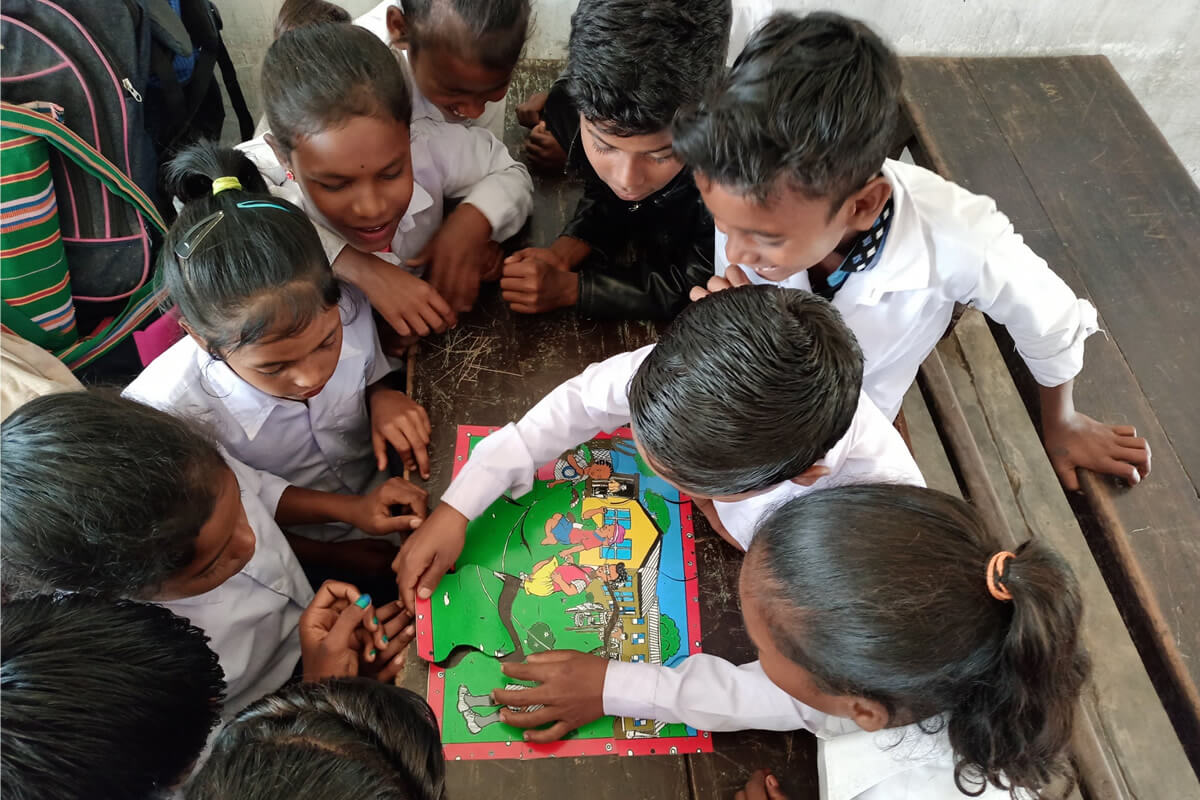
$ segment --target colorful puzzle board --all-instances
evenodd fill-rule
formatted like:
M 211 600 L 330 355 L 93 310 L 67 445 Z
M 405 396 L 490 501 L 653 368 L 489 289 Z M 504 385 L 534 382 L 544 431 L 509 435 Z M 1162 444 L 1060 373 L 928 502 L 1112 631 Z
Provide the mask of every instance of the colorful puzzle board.
M 595 437 L 537 471 L 532 491 L 520 498 L 501 497 L 471 524 L 457 570 L 444 578 L 430 600 L 418 605 L 418 650 L 431 664 L 427 697 L 438 718 L 447 758 L 470 759 L 669 754 L 712 751 L 711 735 L 680 724 L 663 724 L 652 720 L 604 718 L 584 726 L 559 742 L 543 745 L 524 743 L 519 730 L 498 722 L 498 709 L 486 699 L 491 689 L 518 684 L 500 673 L 501 658 L 520 661 L 526 654 L 552 649 L 573 649 L 627 661 L 673 665 L 701 649 L 691 502 L 659 477 L 638 457 L 628 428 Z M 454 469 L 456 476 L 475 445 L 495 429 L 478 426 L 459 426 Z

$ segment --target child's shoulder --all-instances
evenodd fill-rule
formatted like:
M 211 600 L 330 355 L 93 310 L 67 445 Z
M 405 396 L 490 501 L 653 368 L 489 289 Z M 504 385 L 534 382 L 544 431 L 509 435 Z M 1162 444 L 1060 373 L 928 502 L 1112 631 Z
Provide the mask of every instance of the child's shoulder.
M 1012 229 L 1010 221 L 998 208 L 994 200 L 989 196 L 975 193 L 923 167 L 890 159 L 884 164 L 883 173 L 892 187 L 897 209 L 897 220 L 909 230 L 915 226 L 923 229 L 929 239 L 942 244 L 982 252 L 996 237 Z

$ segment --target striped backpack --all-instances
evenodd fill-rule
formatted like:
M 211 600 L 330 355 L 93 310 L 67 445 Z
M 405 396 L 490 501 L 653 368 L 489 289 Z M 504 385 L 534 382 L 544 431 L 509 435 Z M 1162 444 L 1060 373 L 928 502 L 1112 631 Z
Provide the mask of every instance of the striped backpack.
M 19 336 L 52 352 L 72 370 L 79 371 L 110 351 L 156 310 L 165 297 L 150 280 L 150 233 L 161 236 L 166 224 L 146 194 L 122 171 L 53 116 L 58 109 L 43 105 L 36 110 L 0 102 L 0 159 L 4 165 L 0 184 L 0 318 L 4 331 Z M 64 159 L 99 185 L 108 203 L 120 207 L 136 217 L 145 237 L 146 255 L 142 275 L 123 296 L 124 308 L 96 329 L 81 335 L 76 313 L 79 295 L 74 273 L 69 269 L 51 167 L 51 154 Z M 68 193 L 67 203 L 76 199 Z

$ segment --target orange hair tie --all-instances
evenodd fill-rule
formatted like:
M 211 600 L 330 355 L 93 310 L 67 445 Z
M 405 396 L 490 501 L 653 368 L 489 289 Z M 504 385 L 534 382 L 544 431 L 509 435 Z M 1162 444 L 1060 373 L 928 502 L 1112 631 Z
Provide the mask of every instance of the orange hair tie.
M 1007 571 L 1006 566 L 1008 561 L 1015 557 L 1013 552 L 1006 551 L 999 551 L 990 558 L 986 571 L 986 581 L 989 592 L 996 600 L 1007 601 L 1012 600 L 1012 596 L 1008 589 L 1003 585 Z

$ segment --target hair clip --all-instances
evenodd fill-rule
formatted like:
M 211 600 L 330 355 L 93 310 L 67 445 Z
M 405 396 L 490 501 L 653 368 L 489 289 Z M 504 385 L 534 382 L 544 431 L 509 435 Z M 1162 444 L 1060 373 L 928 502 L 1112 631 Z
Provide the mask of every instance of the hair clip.
M 186 270 L 188 266 L 188 261 L 192 257 L 203 240 L 224 217 L 224 212 L 219 210 L 210 214 L 191 226 L 175 246 L 173 251 L 182 268 Z

